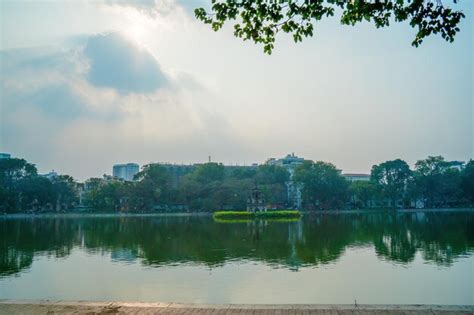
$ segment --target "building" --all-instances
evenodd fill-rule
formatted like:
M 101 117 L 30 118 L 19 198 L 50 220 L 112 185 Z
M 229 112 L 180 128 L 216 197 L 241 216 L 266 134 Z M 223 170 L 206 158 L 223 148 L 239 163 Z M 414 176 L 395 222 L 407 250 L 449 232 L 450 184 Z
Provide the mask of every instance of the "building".
M 449 161 L 451 162 L 447 162 L 449 168 L 452 169 L 457 169 L 458 171 L 462 171 L 465 167 L 465 162 L 461 161 Z
M 265 164 L 271 165 L 275 165 L 285 167 L 290 173 L 290 177 L 292 176 L 296 167 L 297 166 L 302 164 L 305 160 L 304 158 L 300 158 L 293 153 L 292 154 L 288 154 L 286 157 L 278 159 L 272 158 L 268 159 Z
M 306 160 L 303 158 L 301 158 L 292 153 L 283 158 L 278 159 L 272 158 L 268 159 L 266 162 L 267 165 L 274 165 L 284 167 L 286 168 L 289 174 L 289 181 L 286 182 L 287 192 L 287 197 L 289 206 L 296 209 L 300 209 L 302 204 L 302 185 L 294 182 L 293 179 L 294 172 L 297 166 L 302 164 Z
M 11 155 L 7 153 L 0 153 L 0 159 L 10 159 L 11 157 Z
M 132 181 L 134 180 L 134 176 L 139 172 L 139 165 L 134 163 L 128 163 L 126 164 L 117 164 L 113 166 L 113 177 L 114 177 L 125 180 L 126 181 Z
M 354 173 L 345 173 L 341 175 L 347 180 L 352 182 L 359 181 L 370 181 L 370 174 Z
M 58 173 L 53 170 L 51 172 L 44 174 L 43 174 L 39 176 L 44 177 L 48 179 L 49 180 L 53 180 L 57 178 L 58 177 Z

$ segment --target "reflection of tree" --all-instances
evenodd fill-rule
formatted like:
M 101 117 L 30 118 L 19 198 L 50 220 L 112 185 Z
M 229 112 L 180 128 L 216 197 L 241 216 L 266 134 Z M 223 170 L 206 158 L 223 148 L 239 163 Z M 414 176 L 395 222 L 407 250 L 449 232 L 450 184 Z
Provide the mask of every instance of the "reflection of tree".
M 297 270 L 301 266 L 310 266 L 331 263 L 340 258 L 348 247 L 373 245 L 379 257 L 400 263 L 410 263 L 419 251 L 424 260 L 439 265 L 451 265 L 458 257 L 471 253 L 474 248 L 474 214 L 465 213 L 366 214 L 342 215 L 308 215 L 300 222 L 274 222 L 258 221 L 239 224 L 220 224 L 207 217 L 153 217 L 66 219 L 0 220 L 0 276 L 11 275 L 31 266 L 34 255 L 46 254 L 61 257 L 67 257 L 75 246 L 90 252 L 110 252 L 112 259 L 126 261 L 140 260 L 144 265 L 157 266 L 186 262 L 216 266 L 231 260 L 250 259 Z
M 5 250 L 1 249 L 0 254 L 0 277 L 7 276 L 17 273 L 23 270 L 30 267 L 33 261 L 34 254 L 30 252 L 31 253 L 25 253 L 16 251 L 15 249 L 8 248 Z

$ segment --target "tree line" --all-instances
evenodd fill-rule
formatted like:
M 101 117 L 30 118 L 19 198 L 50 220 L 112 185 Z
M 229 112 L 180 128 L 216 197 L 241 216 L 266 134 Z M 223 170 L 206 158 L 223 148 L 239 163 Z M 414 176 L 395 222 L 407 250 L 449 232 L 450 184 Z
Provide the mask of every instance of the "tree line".
M 132 182 L 112 178 L 91 178 L 80 184 L 67 174 L 48 178 L 39 175 L 35 166 L 23 159 L 0 159 L 0 212 L 8 213 L 21 212 L 48 212 L 71 211 L 86 207 L 91 211 L 104 212 L 132 212 L 165 211 L 185 212 L 194 211 L 237 210 L 246 209 L 247 200 L 255 186 L 260 189 L 269 208 L 287 208 L 291 206 L 286 185 L 291 181 L 301 191 L 303 209 L 316 210 L 382 208 L 438 208 L 469 207 L 474 204 L 474 160 L 469 161 L 462 169 L 440 156 L 432 156 L 416 162 L 412 170 L 405 161 L 398 159 L 384 162 L 372 167 L 369 181 L 348 181 L 332 163 L 308 160 L 295 167 L 292 177 L 287 169 L 281 166 L 265 164 L 256 166 L 225 166 L 220 163 L 209 163 L 197 165 L 184 174 L 177 175 L 172 168 L 159 164 L 145 165 Z

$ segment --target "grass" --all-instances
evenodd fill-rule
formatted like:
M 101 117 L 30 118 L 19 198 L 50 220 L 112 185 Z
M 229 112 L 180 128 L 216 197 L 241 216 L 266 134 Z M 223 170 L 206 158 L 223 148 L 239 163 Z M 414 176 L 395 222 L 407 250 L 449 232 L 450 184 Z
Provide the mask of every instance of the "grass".
M 253 219 L 216 219 L 215 217 L 214 222 L 219 223 L 231 224 L 248 223 L 254 222 L 260 219 L 251 218 Z M 287 223 L 296 222 L 300 221 L 300 217 L 296 218 L 265 218 L 265 221 L 272 222 L 280 222 Z
M 238 220 L 259 219 L 280 219 L 301 218 L 301 213 L 296 210 L 277 210 L 279 211 L 256 212 L 256 213 L 244 211 L 216 211 L 213 215 L 214 219 Z

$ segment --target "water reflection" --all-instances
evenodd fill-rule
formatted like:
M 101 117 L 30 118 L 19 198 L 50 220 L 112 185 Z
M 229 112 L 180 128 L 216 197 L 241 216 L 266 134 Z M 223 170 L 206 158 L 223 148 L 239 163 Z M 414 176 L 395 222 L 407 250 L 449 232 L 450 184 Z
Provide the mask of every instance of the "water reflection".
M 56 219 L 12 219 L 0 220 L 0 277 L 8 277 L 29 268 L 37 255 L 47 255 L 59 258 L 68 256 L 74 248 L 78 247 L 93 255 L 106 253 L 113 261 L 128 262 L 138 262 L 151 267 L 184 263 L 207 265 L 211 268 L 232 260 L 247 260 L 263 262 L 281 268 L 297 270 L 301 267 L 332 263 L 340 258 L 348 247 L 373 247 L 378 257 L 395 263 L 408 264 L 414 260 L 418 251 L 425 261 L 442 266 L 451 266 L 457 258 L 474 253 L 474 212 L 427 213 L 316 215 L 306 215 L 300 222 L 273 222 L 261 221 L 233 224 L 216 223 L 210 217 L 152 217 Z

